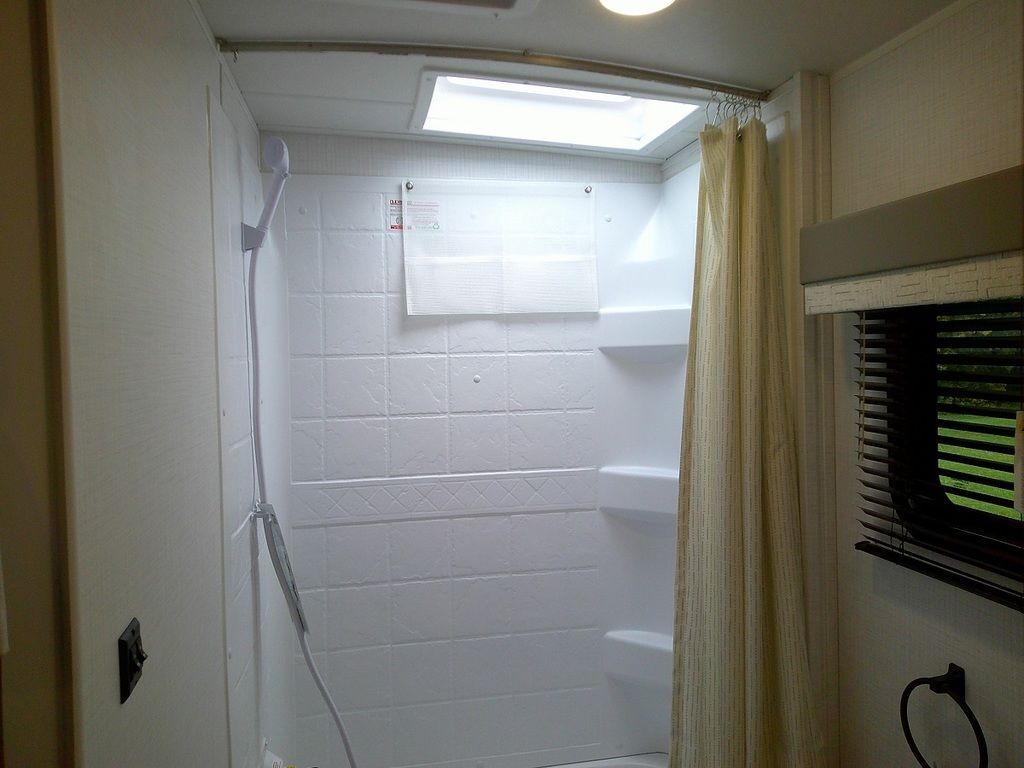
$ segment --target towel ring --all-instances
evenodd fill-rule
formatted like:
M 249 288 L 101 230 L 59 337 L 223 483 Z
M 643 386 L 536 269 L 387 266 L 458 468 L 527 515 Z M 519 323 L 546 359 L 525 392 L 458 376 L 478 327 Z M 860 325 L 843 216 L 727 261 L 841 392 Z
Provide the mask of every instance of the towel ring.
M 979 768 L 987 768 L 988 764 L 987 744 L 980 723 L 966 701 L 965 690 L 965 672 L 960 666 L 950 663 L 946 674 L 934 677 L 924 677 L 913 680 L 906 686 L 901 697 L 900 708 L 901 722 L 905 738 L 913 754 L 922 768 L 931 768 L 919 750 L 911 732 L 908 720 L 907 707 L 911 693 L 920 686 L 927 684 L 933 692 L 947 694 L 958 704 L 970 723 L 978 743 L 979 751 Z

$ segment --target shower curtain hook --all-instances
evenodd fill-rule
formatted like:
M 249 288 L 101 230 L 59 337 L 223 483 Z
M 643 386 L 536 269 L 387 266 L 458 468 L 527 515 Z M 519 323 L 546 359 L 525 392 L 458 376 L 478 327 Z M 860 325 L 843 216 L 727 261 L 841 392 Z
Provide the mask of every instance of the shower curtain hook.
M 716 108 L 720 106 L 719 95 L 717 91 L 713 91 L 706 102 L 704 110 L 705 114 L 705 125 L 714 125 L 718 123 L 712 121 L 711 115 L 710 113 L 712 104 L 716 104 Z

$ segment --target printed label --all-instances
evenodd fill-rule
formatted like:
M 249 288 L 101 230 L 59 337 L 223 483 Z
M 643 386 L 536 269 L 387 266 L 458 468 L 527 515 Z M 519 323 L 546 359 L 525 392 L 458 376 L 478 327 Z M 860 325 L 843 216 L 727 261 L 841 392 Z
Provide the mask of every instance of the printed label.
M 388 216 L 389 230 L 394 231 L 399 231 L 403 230 L 402 199 L 389 199 L 388 212 Z
M 441 229 L 440 218 L 440 203 L 435 201 L 406 201 L 405 212 L 406 216 L 405 227 L 410 230 L 433 230 L 437 231 Z

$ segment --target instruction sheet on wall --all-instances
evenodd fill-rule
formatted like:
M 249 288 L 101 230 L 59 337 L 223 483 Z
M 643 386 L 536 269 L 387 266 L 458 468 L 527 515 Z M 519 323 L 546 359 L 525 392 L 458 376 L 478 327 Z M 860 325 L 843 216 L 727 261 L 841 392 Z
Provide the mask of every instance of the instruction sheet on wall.
M 401 231 L 405 229 L 425 229 L 435 231 L 440 230 L 440 203 L 436 201 L 409 201 L 404 211 L 402 199 L 389 198 L 388 218 L 390 231 Z
M 403 232 L 407 309 L 410 314 L 478 314 L 576 312 L 596 312 L 598 308 L 593 186 L 582 184 L 535 182 L 411 181 L 405 184 L 401 200 L 389 199 L 389 229 Z

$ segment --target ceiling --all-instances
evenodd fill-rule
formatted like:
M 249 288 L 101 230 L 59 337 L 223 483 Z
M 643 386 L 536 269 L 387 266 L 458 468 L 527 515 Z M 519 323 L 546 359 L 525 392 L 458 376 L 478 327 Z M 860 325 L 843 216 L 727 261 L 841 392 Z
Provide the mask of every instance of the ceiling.
M 829 73 L 877 47 L 948 4 L 947 0 L 678 0 L 671 8 L 649 17 L 622 17 L 604 10 L 596 0 L 520 0 L 509 13 L 488 13 L 476 8 L 454 12 L 442 3 L 411 0 L 198 0 L 216 36 L 232 40 L 340 40 L 490 47 L 591 59 L 658 70 L 761 90 L 773 89 L 800 70 Z M 242 53 L 230 64 L 257 122 L 268 128 L 368 134 L 408 134 L 421 73 L 428 69 L 566 80 L 566 73 L 530 67 L 407 56 L 342 53 Z M 691 98 L 695 95 L 666 87 L 583 74 L 570 76 L 568 83 L 638 89 L 657 95 Z M 663 159 L 693 139 L 703 120 L 702 111 L 694 114 L 678 134 L 646 152 L 648 159 Z

